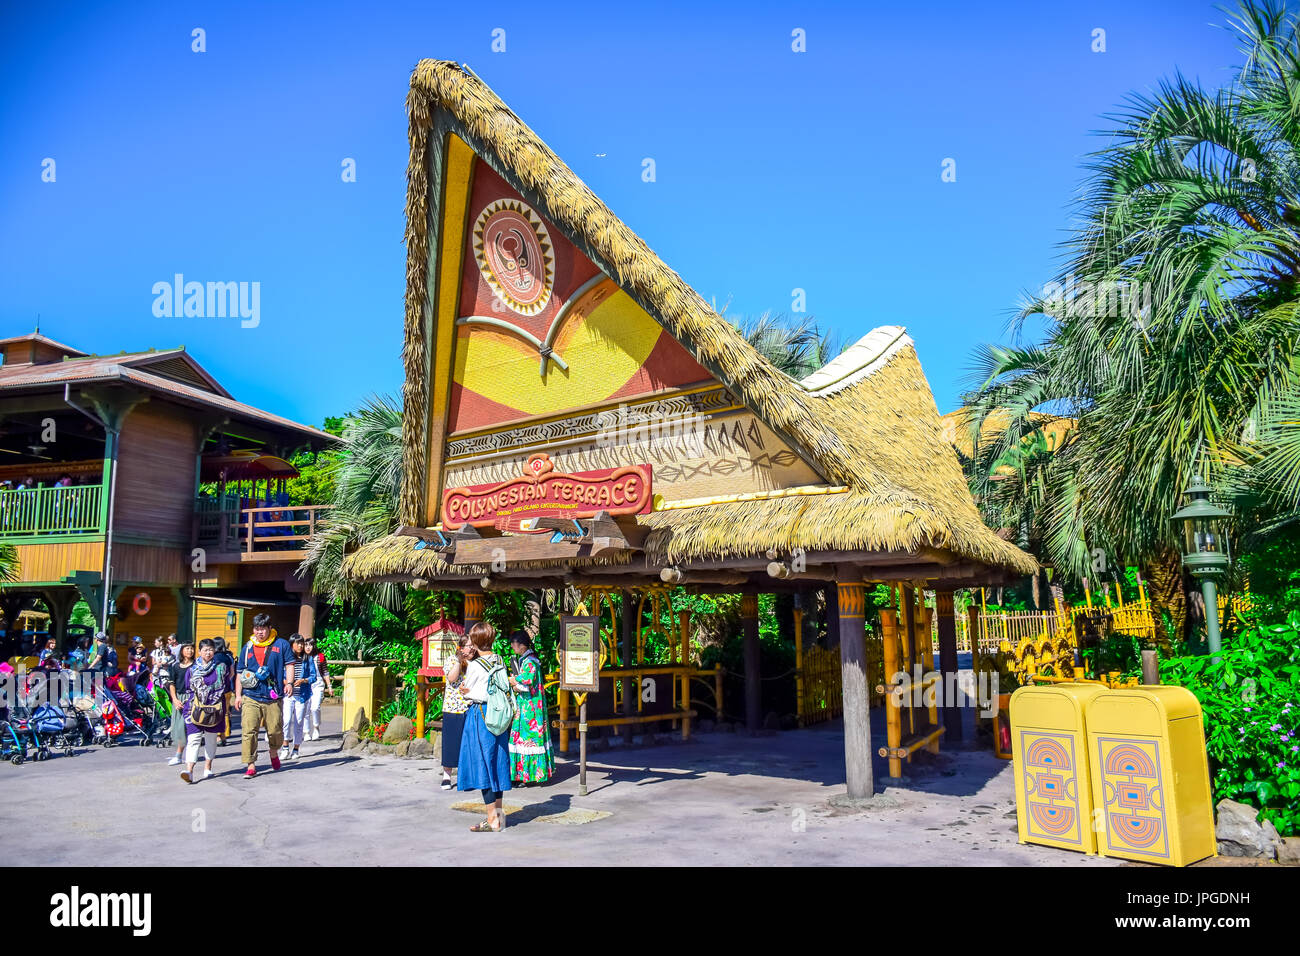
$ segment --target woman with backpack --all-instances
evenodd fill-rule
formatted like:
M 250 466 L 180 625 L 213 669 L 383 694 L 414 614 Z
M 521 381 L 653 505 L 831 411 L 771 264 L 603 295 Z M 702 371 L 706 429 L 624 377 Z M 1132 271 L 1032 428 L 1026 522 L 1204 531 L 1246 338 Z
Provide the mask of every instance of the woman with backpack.
M 200 745 L 204 748 L 205 764 L 204 779 L 212 775 L 217 735 L 224 725 L 226 703 L 225 694 L 228 677 L 226 666 L 214 660 L 216 649 L 215 642 L 209 638 L 200 642 L 198 659 L 185 672 L 182 678 L 184 693 L 182 711 L 187 739 L 185 760 L 187 767 L 180 777 L 187 783 L 196 783 L 194 772 Z
M 511 635 L 510 642 L 515 659 L 515 673 L 511 681 L 518 705 L 518 712 L 509 735 L 509 747 L 514 781 L 527 785 L 543 783 L 550 779 L 555 769 L 548 723 L 543 670 L 534 649 L 533 641 L 526 632 L 520 631 Z
M 508 739 L 514 716 L 514 703 L 506 668 L 500 657 L 492 651 L 495 629 L 487 622 L 478 622 L 469 631 L 469 657 L 459 692 L 469 703 L 459 755 L 457 790 L 480 790 L 488 813 L 486 820 L 469 828 L 473 832 L 500 832 L 505 827 L 505 816 L 502 810 L 503 793 L 511 788 L 511 772 Z

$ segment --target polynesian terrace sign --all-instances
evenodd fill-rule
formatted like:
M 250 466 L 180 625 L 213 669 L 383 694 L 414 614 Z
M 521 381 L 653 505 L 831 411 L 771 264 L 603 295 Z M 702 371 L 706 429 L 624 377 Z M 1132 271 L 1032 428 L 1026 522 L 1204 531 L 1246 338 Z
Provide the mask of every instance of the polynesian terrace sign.
M 546 530 L 532 527 L 529 519 L 553 517 L 586 518 L 603 511 L 613 515 L 646 514 L 652 510 L 651 466 L 646 464 L 570 474 L 556 471 L 547 453 L 535 453 L 523 465 L 522 476 L 503 483 L 448 489 L 443 496 L 441 521 L 445 530 L 454 531 L 467 524 L 479 527 L 494 526 L 503 530 L 530 532 Z

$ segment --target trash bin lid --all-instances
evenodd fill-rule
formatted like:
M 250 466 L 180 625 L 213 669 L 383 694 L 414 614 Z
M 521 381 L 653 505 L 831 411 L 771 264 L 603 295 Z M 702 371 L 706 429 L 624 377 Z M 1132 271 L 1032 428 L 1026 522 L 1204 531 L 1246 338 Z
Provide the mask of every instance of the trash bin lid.
M 1087 713 L 1088 732 L 1148 736 L 1161 736 L 1167 733 L 1167 726 L 1170 721 L 1193 716 L 1201 718 L 1201 705 L 1190 691 L 1183 687 L 1149 685 L 1133 688 L 1119 688 L 1106 690 L 1090 703 Z
M 1068 683 L 1058 683 L 1046 685 L 1032 685 L 1019 688 L 1012 694 L 1010 702 L 1010 715 L 1013 726 L 1020 728 L 1034 728 L 1075 731 L 1083 730 L 1085 711 L 1089 702 L 1106 689 L 1100 684 Z

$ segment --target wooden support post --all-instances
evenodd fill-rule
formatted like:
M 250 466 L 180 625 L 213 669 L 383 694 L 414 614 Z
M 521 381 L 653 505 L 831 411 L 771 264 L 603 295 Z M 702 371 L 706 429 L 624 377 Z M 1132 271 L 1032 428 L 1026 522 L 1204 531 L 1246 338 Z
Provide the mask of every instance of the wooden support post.
M 1156 650 L 1142 650 L 1141 655 L 1142 684 L 1147 685 L 1156 685 L 1160 684 L 1157 654 Z
M 463 626 L 467 632 L 483 619 L 485 596 L 482 592 L 466 592 L 464 596 L 463 619 Z
M 723 670 L 720 663 L 714 667 L 715 695 L 715 722 L 722 722 L 725 718 L 723 696 Z
M 638 607 L 634 593 L 630 590 L 623 592 L 620 620 L 621 626 L 621 643 L 622 667 L 627 668 L 635 666 L 636 660 L 637 633 L 640 626 Z M 634 677 L 625 677 L 621 679 L 623 716 L 629 717 L 638 709 L 640 701 L 640 681 Z M 629 744 L 633 735 L 633 726 L 629 724 L 621 728 L 621 734 Z
M 916 591 L 911 585 L 900 585 L 900 650 L 899 669 L 906 672 L 910 680 L 915 680 L 917 675 L 914 666 L 918 661 L 917 646 L 917 624 Z M 906 713 L 903 724 L 906 733 L 910 735 L 916 733 L 917 729 L 910 695 L 904 695 L 902 708 Z
M 300 602 L 298 624 L 298 632 L 306 639 L 311 639 L 313 635 L 317 603 L 316 595 L 308 591 L 303 594 Z
M 865 631 L 865 587 L 860 578 L 860 569 L 842 569 L 836 588 L 840 629 L 839 640 L 841 663 L 843 716 L 847 792 L 850 799 L 870 799 L 874 792 L 870 731 L 869 697 L 867 685 Z
M 691 719 L 689 715 L 691 709 L 690 702 L 690 689 L 691 675 L 688 671 L 681 675 L 681 683 L 682 681 L 680 704 L 683 713 L 687 715 L 683 717 L 681 724 L 682 728 L 682 737 L 684 741 L 690 739 Z
M 922 607 L 919 611 L 919 635 L 921 651 L 920 660 L 924 676 L 934 673 L 935 658 L 933 644 L 933 628 L 930 608 Z M 931 731 L 940 726 L 938 702 L 938 695 L 933 690 L 930 695 L 931 702 L 927 704 L 928 722 Z M 939 754 L 939 736 L 931 736 L 926 745 L 927 750 L 933 754 Z M 942 677 L 940 676 L 937 692 L 943 693 Z
M 896 754 L 901 745 L 902 735 L 900 707 L 891 701 L 891 688 L 899 670 L 899 637 L 898 612 L 891 609 L 880 610 L 885 687 L 886 735 L 889 758 L 889 778 L 896 781 L 902 777 L 902 761 Z
M 743 630 L 744 649 L 746 729 L 754 734 L 762 728 L 762 708 L 760 649 L 758 620 L 757 595 L 752 593 L 742 594 L 741 605 L 741 614 Z
M 796 713 L 799 727 L 804 726 L 804 690 L 803 667 L 803 615 L 802 602 L 798 602 L 799 606 L 794 607 L 793 626 L 795 646 Z
M 940 590 L 936 595 L 937 626 L 942 677 L 941 686 L 946 694 L 949 687 L 953 688 L 954 696 L 951 700 L 945 696 L 943 723 L 946 738 L 949 742 L 962 740 L 962 711 L 959 702 L 955 699 L 958 671 L 957 635 L 953 592 Z

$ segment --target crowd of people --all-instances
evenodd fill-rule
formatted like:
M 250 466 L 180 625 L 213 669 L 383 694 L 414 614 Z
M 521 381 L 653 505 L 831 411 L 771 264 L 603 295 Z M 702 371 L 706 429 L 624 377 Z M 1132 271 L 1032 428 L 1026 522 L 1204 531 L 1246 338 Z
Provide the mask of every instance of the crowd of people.
M 286 640 L 275 635 L 269 614 L 260 613 L 253 618 L 252 636 L 235 657 L 221 637 L 181 644 L 174 635 L 156 638 L 148 651 L 140 637 L 132 638 L 123 672 L 116 650 L 105 634 L 81 639 L 64 660 L 51 637 L 39 654 L 39 667 L 54 671 L 63 667 L 98 672 L 119 682 L 129 693 L 150 693 L 170 717 L 171 765 L 186 765 L 180 776 L 188 784 L 212 776 L 215 750 L 231 737 L 231 713 L 238 712 L 242 762 L 246 779 L 256 776 L 259 738 L 264 730 L 271 770 L 279 770 L 282 761 L 299 759 L 302 742 L 320 739 L 322 700 L 334 691 L 325 656 L 313 640 L 296 633 Z M 442 710 L 442 790 L 479 791 L 487 812 L 483 821 L 469 828 L 476 832 L 499 832 L 505 825 L 503 794 L 516 786 L 535 786 L 552 780 L 555 768 L 544 687 L 544 671 L 530 636 L 523 631 L 510 635 L 511 660 L 508 664 L 493 648 L 497 633 L 491 624 L 479 621 L 457 639 L 456 654 L 445 671 Z M 201 775 L 195 773 L 201 754 L 205 766 Z
M 99 484 L 102 480 L 99 474 L 82 476 L 75 478 L 70 473 L 64 473 L 48 485 L 50 487 L 72 487 L 78 485 L 90 485 Z M 12 479 L 0 479 L 0 491 L 16 491 L 33 490 L 47 486 L 33 476 L 29 476 L 21 479 L 16 482 Z

